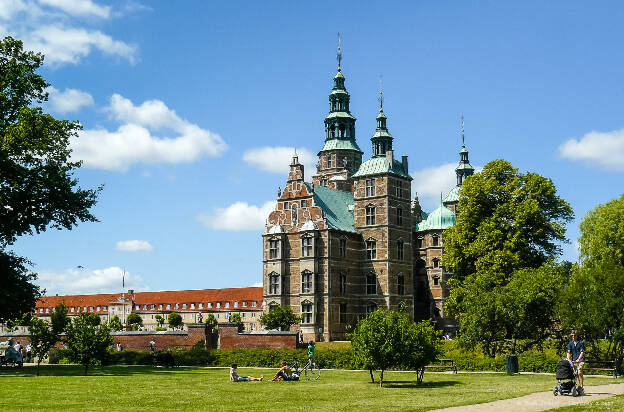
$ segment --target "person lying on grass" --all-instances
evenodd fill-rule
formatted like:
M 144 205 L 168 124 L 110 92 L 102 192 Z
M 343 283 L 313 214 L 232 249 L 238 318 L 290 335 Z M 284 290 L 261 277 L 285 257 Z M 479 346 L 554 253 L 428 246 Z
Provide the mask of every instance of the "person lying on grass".
M 299 375 L 292 373 L 292 372 L 289 365 L 287 365 L 285 361 L 281 361 L 281 367 L 277 372 L 272 380 L 273 381 L 294 381 L 299 379 Z
M 263 379 L 263 375 L 258 378 L 257 378 L 250 376 L 239 376 L 237 373 L 237 364 L 233 364 L 231 365 L 230 374 L 230 381 L 239 382 L 258 381 L 262 381 Z

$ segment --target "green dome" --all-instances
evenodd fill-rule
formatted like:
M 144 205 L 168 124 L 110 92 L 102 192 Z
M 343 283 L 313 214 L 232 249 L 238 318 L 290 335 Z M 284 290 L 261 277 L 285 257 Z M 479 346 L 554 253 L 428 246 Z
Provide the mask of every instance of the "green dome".
M 461 186 L 455 186 L 446 196 L 443 201 L 443 203 L 447 203 L 456 202 L 459 200 L 459 192 L 461 188 Z
M 456 221 L 456 217 L 454 213 L 444 206 L 445 205 L 440 204 L 440 206 L 428 215 L 427 219 L 417 225 L 417 231 L 434 230 L 442 230 L 455 225 Z

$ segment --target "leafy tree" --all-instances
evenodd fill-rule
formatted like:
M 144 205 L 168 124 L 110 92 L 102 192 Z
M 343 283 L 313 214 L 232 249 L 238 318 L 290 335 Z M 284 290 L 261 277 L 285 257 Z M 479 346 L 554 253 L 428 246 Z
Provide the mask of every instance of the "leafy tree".
M 114 315 L 109 321 L 108 325 L 109 329 L 115 331 L 119 331 L 123 329 L 123 325 L 122 325 L 121 321 L 117 315 Z
M 143 326 L 143 321 L 142 317 L 138 314 L 134 312 L 132 312 L 127 316 L 126 321 L 127 325 L 131 325 L 133 329 L 138 329 L 139 326 Z
M 593 342 L 606 336 L 609 342 L 607 351 L 610 356 L 621 358 L 624 354 L 624 312 L 621 307 L 624 300 L 624 194 L 619 199 L 615 199 L 605 204 L 599 205 L 588 213 L 583 219 L 580 225 L 581 234 L 579 240 L 581 262 L 573 268 L 569 286 L 566 289 L 559 308 L 562 324 L 565 329 L 578 329 L 585 340 Z
M 301 317 L 295 314 L 290 306 L 276 306 L 268 312 L 262 314 L 259 319 L 260 323 L 268 329 L 289 330 L 291 326 L 300 322 L 301 321 Z
M 168 323 L 171 328 L 174 329 L 182 327 L 183 323 L 182 317 L 179 313 L 175 312 L 171 312 L 168 316 Z
M 162 315 L 158 314 L 155 317 L 155 319 L 160 328 L 161 327 L 162 327 L 164 323 L 165 319 Z
M 418 194 L 416 191 L 414 199 L 412 202 L 412 206 L 411 210 L 413 222 L 415 224 L 422 222 L 423 218 L 423 211 L 421 206 L 419 202 Z
M 237 324 L 239 332 L 244 330 L 244 324 L 242 320 L 241 315 L 238 313 L 233 313 L 231 317 L 231 322 Z
M 70 352 L 70 359 L 84 366 L 84 374 L 87 375 L 89 366 L 104 360 L 108 354 L 108 349 L 114 342 L 107 325 L 100 325 L 100 317 L 94 313 L 80 313 L 74 320 L 67 330 L 67 345 Z
M 51 348 L 55 345 L 58 340 L 58 336 L 53 332 L 51 324 L 37 317 L 33 317 L 30 324 L 29 329 L 32 356 L 37 357 L 37 376 L 39 376 L 40 370 L 40 363 L 48 354 Z
M 51 323 L 53 332 L 58 336 L 65 332 L 68 326 L 72 322 L 68 315 L 68 308 L 63 301 L 59 305 L 57 305 L 53 313 L 52 312 L 50 323 Z
M 36 72 L 43 63 L 43 54 L 24 51 L 22 42 L 6 36 L 0 43 L 0 268 L 7 276 L 0 288 L 0 321 L 13 317 L 14 313 L 31 312 L 42 291 L 31 283 L 37 275 L 27 272 L 25 265 L 30 262 L 7 251 L 7 247 L 15 242 L 19 236 L 43 232 L 50 227 L 58 229 L 71 229 L 80 221 L 97 221 L 89 210 L 94 204 L 101 188 L 94 190 L 82 190 L 73 174 L 80 166 L 80 162 L 70 161 L 70 139 L 76 137 L 81 127 L 79 123 L 56 119 L 35 105 L 48 99 L 46 88 L 50 85 Z
M 374 384 L 373 370 L 380 370 L 380 387 L 383 386 L 383 379 L 384 371 L 393 367 L 399 367 L 416 370 L 422 368 L 437 358 L 441 353 L 440 331 L 436 331 L 428 321 L 416 323 L 406 314 L 401 312 L 378 309 L 365 318 L 359 321 L 353 332 L 349 335 L 357 363 L 368 370 Z
M 210 313 L 206 316 L 206 318 L 205 323 L 208 327 L 211 331 L 212 330 L 217 326 L 218 322 L 214 314 Z
M 558 196 L 552 181 L 535 173 L 528 172 L 522 175 L 510 162 L 500 159 L 488 163 L 481 172 L 475 174 L 463 184 L 459 199 L 459 208 L 462 212 L 458 217 L 456 225 L 444 231 L 444 246 L 443 265 L 454 274 L 454 278 L 460 282 L 468 276 L 475 273 L 487 273 L 492 277 L 494 282 L 504 282 L 516 270 L 528 268 L 538 268 L 562 252 L 559 242 L 565 242 L 565 224 L 573 218 L 573 213 L 569 204 Z

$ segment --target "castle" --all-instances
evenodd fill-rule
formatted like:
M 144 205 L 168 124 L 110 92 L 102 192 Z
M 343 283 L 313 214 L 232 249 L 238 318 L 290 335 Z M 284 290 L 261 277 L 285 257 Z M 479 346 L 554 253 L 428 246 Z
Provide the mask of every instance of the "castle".
M 464 179 L 474 173 L 464 143 L 460 152 L 460 161 L 456 169 L 457 184 L 431 213 L 415 217 L 412 212 L 411 178 L 408 168 L 408 156 L 395 157 L 393 138 L 388 129 L 381 97 L 376 129 L 371 138 L 373 157 L 363 162 L 363 153 L 356 141 L 355 126 L 356 119 L 349 110 L 350 98 L 341 69 L 340 64 L 329 97 L 329 113 L 324 121 L 325 131 L 324 145 L 318 153 L 318 165 L 311 183 L 304 180 L 304 167 L 294 154 L 284 190 L 278 189 L 277 207 L 269 216 L 263 237 L 263 298 L 266 311 L 278 306 L 291 306 L 294 312 L 302 316 L 301 324 L 295 327 L 303 331 L 305 339 L 324 340 L 342 340 L 356 321 L 378 308 L 408 310 L 417 319 L 432 319 L 439 328 L 454 333 L 458 327 L 444 312 L 444 302 L 449 293 L 446 283 L 449 274 L 441 264 L 443 245 L 442 231 L 455 224 L 460 189 Z

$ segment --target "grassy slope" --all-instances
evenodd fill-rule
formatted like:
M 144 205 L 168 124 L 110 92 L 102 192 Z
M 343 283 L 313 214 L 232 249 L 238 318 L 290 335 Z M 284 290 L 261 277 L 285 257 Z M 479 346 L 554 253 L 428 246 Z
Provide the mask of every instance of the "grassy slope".
M 260 382 L 236 383 L 228 382 L 228 369 L 211 369 L 185 368 L 169 370 L 146 367 L 117 367 L 95 368 L 88 377 L 80 376 L 81 367 L 67 366 L 42 366 L 42 377 L 34 377 L 34 368 L 0 370 L 0 410 L 64 410 L 188 410 L 331 410 L 425 410 L 443 407 L 485 402 L 551 389 L 554 381 L 553 376 L 541 375 L 508 376 L 503 374 L 426 374 L 423 384 L 417 385 L 414 373 L 390 372 L 386 374 L 387 387 L 381 389 L 371 384 L 367 372 L 323 371 L 321 379 L 315 382 Z M 274 371 L 240 368 L 239 374 L 265 375 L 270 378 Z M 612 383 L 610 378 L 586 378 L 586 384 Z

